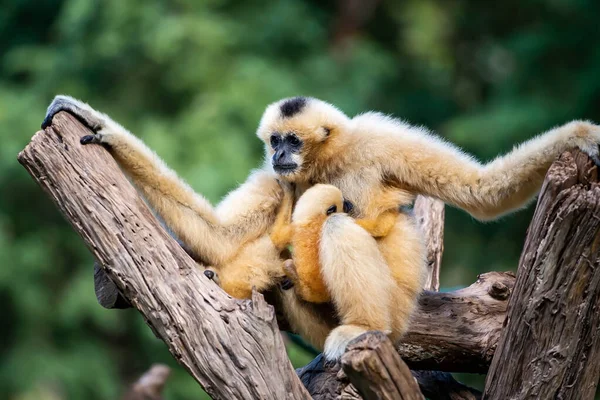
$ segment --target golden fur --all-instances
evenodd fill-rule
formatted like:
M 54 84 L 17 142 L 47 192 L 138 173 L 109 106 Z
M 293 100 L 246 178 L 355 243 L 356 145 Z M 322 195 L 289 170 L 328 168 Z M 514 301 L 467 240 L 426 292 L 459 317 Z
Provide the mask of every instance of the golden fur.
M 120 165 L 173 232 L 190 248 L 218 270 L 221 281 L 242 288 L 255 286 L 260 290 L 271 287 L 282 274 L 278 251 L 267 235 L 275 220 L 282 195 L 271 160 L 275 153 L 270 144 L 270 136 L 276 133 L 297 135 L 302 144 L 301 150 L 288 156 L 298 167 L 294 170 L 280 171 L 278 178 L 297 184 L 297 197 L 314 184 L 323 183 L 335 186 L 355 205 L 354 218 L 375 220 L 383 211 L 377 202 L 383 195 L 396 200 L 397 206 L 410 204 L 417 194 L 433 196 L 462 209 L 479 219 L 489 220 L 524 206 L 538 191 L 549 166 L 558 155 L 569 148 L 578 147 L 597 160 L 600 128 L 588 122 L 575 121 L 551 130 L 516 147 L 510 152 L 484 165 L 422 128 L 376 113 L 366 113 L 350 118 L 330 104 L 311 98 L 282 100 L 269 106 L 262 117 L 257 133 L 265 143 L 265 165 L 214 209 L 204 198 L 196 194 L 138 139 L 108 117 L 94 110 L 86 104 L 66 96 L 57 96 L 49 108 L 45 124 L 57 111 L 66 110 L 75 114 L 96 131 L 92 142 L 107 144 Z M 411 216 L 399 213 L 389 234 L 376 240 L 346 215 L 335 215 L 322 231 L 319 246 L 322 276 L 341 320 L 339 327 L 322 318 L 290 291 L 280 292 L 292 327 L 332 359 L 339 358 L 350 340 L 369 329 L 388 330 L 395 341 L 405 332 L 422 286 L 424 275 L 424 248 L 420 234 Z M 247 290 L 241 290 L 235 295 L 248 296 Z
M 321 252 L 319 247 L 323 234 L 324 225 L 336 214 L 342 212 L 344 199 L 340 190 L 331 185 L 318 184 L 309 188 L 298 200 L 292 214 L 293 200 L 293 194 L 290 190 L 286 190 L 279 214 L 271 232 L 271 240 L 278 249 L 282 250 L 290 243 L 293 248 L 294 273 L 287 272 L 288 277 L 293 281 L 297 295 L 305 301 L 313 303 L 323 303 L 332 301 L 328 288 L 323 279 L 321 271 Z M 377 237 L 384 237 L 389 233 L 395 224 L 398 213 L 396 203 L 392 202 L 381 213 L 376 220 L 359 220 L 353 221 L 372 236 Z M 332 207 L 331 216 L 327 213 Z M 382 201 L 388 200 L 384 197 Z

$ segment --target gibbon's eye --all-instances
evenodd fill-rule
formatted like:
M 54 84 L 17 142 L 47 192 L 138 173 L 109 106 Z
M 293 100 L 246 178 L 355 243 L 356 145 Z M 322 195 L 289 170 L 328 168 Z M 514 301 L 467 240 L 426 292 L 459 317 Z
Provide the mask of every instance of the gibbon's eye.
M 277 147 L 279 144 L 281 139 L 279 135 L 271 135 L 270 139 L 270 143 L 273 148 Z
M 337 210 L 337 206 L 335 205 L 333 205 L 327 209 L 326 214 L 327 215 L 331 215 L 331 214 L 336 212 Z
M 353 211 L 354 205 L 348 200 L 344 199 L 343 204 L 343 209 L 344 213 L 349 213 Z
M 323 128 L 325 132 L 325 136 L 326 138 L 329 137 L 330 133 L 331 133 L 331 129 L 326 127 L 323 127 Z
M 300 139 L 295 135 L 289 135 L 288 138 L 289 143 L 293 146 L 296 147 L 301 143 Z

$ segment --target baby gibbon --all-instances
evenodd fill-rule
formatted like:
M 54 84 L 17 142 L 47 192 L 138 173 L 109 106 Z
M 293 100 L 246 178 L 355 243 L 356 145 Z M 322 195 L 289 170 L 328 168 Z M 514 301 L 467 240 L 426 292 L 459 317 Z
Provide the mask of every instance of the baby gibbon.
M 331 216 L 350 210 L 339 189 L 331 185 L 319 184 L 313 186 L 301 195 L 294 208 L 293 199 L 294 194 L 289 187 L 285 192 L 281 207 L 270 236 L 276 248 L 281 251 L 288 245 L 292 244 L 293 254 L 294 270 L 286 269 L 286 274 L 293 283 L 298 296 L 306 301 L 314 303 L 323 303 L 331 301 L 331 297 L 322 277 L 320 256 L 321 252 L 319 245 L 321 241 L 321 236 Z M 372 237 L 384 237 L 389 233 L 395 224 L 398 213 L 397 204 L 393 203 L 388 206 L 389 210 L 385 211 L 375 220 L 356 220 L 355 222 L 369 233 Z

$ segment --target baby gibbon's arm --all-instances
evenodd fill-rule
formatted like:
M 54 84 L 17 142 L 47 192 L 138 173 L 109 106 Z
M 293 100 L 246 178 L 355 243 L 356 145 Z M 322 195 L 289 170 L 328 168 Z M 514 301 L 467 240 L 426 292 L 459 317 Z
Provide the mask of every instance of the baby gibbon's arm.
M 485 165 L 481 165 L 471 157 L 461 152 L 458 148 L 435 137 L 422 129 L 405 125 L 376 114 L 362 116 L 362 124 L 370 127 L 371 132 L 377 127 L 377 145 L 380 149 L 376 153 L 384 175 L 397 181 L 400 186 L 405 185 L 417 193 L 433 196 L 467 211 L 476 218 L 483 220 L 493 219 L 511 211 L 522 207 L 537 194 L 550 165 L 561 153 L 571 148 L 580 148 L 598 162 L 598 144 L 600 140 L 600 127 L 588 122 L 575 121 L 549 131 L 523 143 L 505 155 L 499 157 Z
M 282 201 L 273 226 L 270 236 L 271 240 L 279 252 L 291 243 L 293 234 L 292 216 L 294 197 L 294 192 L 292 187 L 287 183 L 285 183 L 283 200 Z
M 357 219 L 356 223 L 368 232 L 371 236 L 375 238 L 379 238 L 387 236 L 394 226 L 396 222 L 398 214 L 398 210 L 391 210 L 384 212 L 374 219 Z
M 190 247 L 192 251 L 212 265 L 220 264 L 235 254 L 242 244 L 264 233 L 273 221 L 275 210 L 280 201 L 281 191 L 275 179 L 266 172 L 259 171 L 251 176 L 249 180 L 226 198 L 224 206 L 215 211 L 209 202 L 203 197 L 197 194 L 170 169 L 143 142 L 107 116 L 93 109 L 89 105 L 67 96 L 57 96 L 49 107 L 42 127 L 50 125 L 53 116 L 60 111 L 68 111 L 93 130 L 95 134 L 81 138 L 82 144 L 95 143 L 105 144 L 115 159 L 154 209 L 178 238 Z

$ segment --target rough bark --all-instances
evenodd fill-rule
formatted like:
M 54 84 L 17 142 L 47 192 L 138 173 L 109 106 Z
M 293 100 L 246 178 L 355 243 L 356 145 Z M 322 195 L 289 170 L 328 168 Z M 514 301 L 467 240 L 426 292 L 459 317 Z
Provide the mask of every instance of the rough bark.
M 360 394 L 365 400 L 380 399 L 425 400 L 416 381 L 408 367 L 394 350 L 394 346 L 385 334 L 377 331 L 362 335 L 349 344 L 348 348 L 341 360 L 342 369 Z
M 229 297 L 195 267 L 195 263 L 164 230 L 110 156 L 101 146 L 80 146 L 79 137 L 91 133 L 67 113 L 58 113 L 52 126 L 36 134 L 29 145 L 19 155 L 19 160 L 54 201 L 87 245 L 109 277 L 141 313 L 156 335 L 164 341 L 173 355 L 214 399 L 250 398 L 273 399 L 306 399 L 310 398 L 291 366 L 271 308 L 258 293 L 251 300 L 239 301 Z
M 168 366 L 161 364 L 155 364 L 135 382 L 131 386 L 122 398 L 122 400 L 163 400 L 162 393 L 166 381 L 170 374 L 170 369 Z
M 419 302 L 419 309 L 413 319 L 409 330 L 397 347 L 398 352 L 404 361 L 413 369 L 435 370 L 453 372 L 486 373 L 492 358 L 501 332 L 506 310 L 508 296 L 514 284 L 514 274 L 508 273 L 491 272 L 480 275 L 475 283 L 466 288 L 450 292 L 427 292 L 422 295 Z
M 593 399 L 600 376 L 600 272 L 599 264 L 600 226 L 600 187 L 597 170 L 585 155 L 577 151 L 563 154 L 548 172 L 528 234 L 521 257 L 515 286 L 509 304 L 505 326 L 487 378 L 484 399 Z

